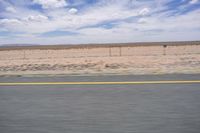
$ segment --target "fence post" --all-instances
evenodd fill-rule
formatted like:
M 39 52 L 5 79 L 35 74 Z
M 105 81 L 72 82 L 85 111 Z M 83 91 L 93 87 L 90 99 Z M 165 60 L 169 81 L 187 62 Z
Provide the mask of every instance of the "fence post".
M 119 56 L 122 56 L 121 45 L 119 48 Z
M 166 55 L 166 51 L 167 45 L 163 45 L 163 49 L 164 47 L 163 51 L 163 55 Z
M 23 51 L 23 59 L 25 59 L 26 58 L 25 51 L 24 49 Z
M 111 57 L 112 56 L 111 53 L 111 47 L 109 47 L 109 56 Z

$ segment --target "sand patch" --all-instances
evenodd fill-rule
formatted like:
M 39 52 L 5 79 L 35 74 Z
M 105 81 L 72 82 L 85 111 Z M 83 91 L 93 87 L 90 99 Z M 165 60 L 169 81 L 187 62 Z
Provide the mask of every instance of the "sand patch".
M 135 56 L 113 57 L 93 57 L 75 58 L 77 59 L 71 58 L 47 59 L 24 60 L 20 60 L 10 61 L 8 60 L 0 61 L 0 75 L 5 75 L 10 74 L 14 75 L 33 74 L 158 74 L 181 73 L 200 73 L 200 54 L 194 54 L 192 55 L 183 55 L 149 56 Z

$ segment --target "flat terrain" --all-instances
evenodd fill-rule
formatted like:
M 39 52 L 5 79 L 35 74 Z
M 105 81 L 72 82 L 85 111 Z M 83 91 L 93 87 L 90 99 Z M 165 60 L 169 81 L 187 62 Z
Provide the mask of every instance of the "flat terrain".
M 17 86 L 13 85 L 5 86 L 0 84 L 0 133 L 61 133 L 65 132 L 72 133 L 145 133 L 199 133 L 200 127 L 200 83 L 180 83 L 164 84 L 146 84 L 118 85 L 114 84 L 110 85 L 19 85 Z M 1 77 L 0 79 L 0 83 L 33 82 L 35 83 L 40 82 L 95 82 L 99 81 L 103 82 L 142 81 L 195 81 L 200 80 L 200 75 L 193 75 L 163 75 L 157 76 L 153 75 L 139 76 L 77 76 L 55 77 Z
M 0 61 L 0 76 L 13 75 L 56 75 L 54 74 L 61 75 L 85 75 L 89 74 L 93 75 L 116 74 L 131 74 L 138 75 L 151 74 L 149 75 L 156 74 L 172 74 L 177 73 L 192 74 L 196 74 L 200 73 L 200 54 L 194 54 L 192 55 L 179 55 L 173 56 L 175 55 L 157 56 L 137 56 L 115 57 L 89 57 L 77 58 L 53 59 L 19 60 L 8 60 Z
M 200 74 L 200 40 L 195 42 L 171 42 L 143 43 L 138 43 L 116 44 L 102 44 L 80 45 L 38 46 L 7 47 L 0 47 L 0 76 L 17 75 L 84 75 L 96 75 L 115 74 L 123 75 L 125 74 L 140 75 L 167 74 Z
M 5 46 L 0 46 L 0 51 L 3 50 L 23 50 L 30 49 L 28 50 L 39 49 L 43 50 L 50 49 L 58 49 L 56 50 L 63 49 L 73 49 L 92 48 L 112 47 L 126 47 L 145 46 L 158 46 L 169 45 L 167 46 L 174 45 L 180 46 L 187 45 L 199 45 L 200 43 L 200 41 L 182 41 L 178 42 L 146 42 L 128 43 L 116 43 L 98 44 L 85 44 L 67 45 L 68 44 L 60 45 L 38 45 L 20 46 L 9 46 L 3 45 Z

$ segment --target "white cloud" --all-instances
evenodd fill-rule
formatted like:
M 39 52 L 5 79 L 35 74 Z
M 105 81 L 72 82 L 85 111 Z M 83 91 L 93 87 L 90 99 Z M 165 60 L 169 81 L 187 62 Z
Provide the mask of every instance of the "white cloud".
M 71 14 L 75 14 L 79 11 L 75 8 L 71 8 L 68 12 Z
M 198 0 L 190 0 L 190 4 L 195 4 L 200 1 Z
M 20 21 L 17 19 L 1 19 L 0 22 L 1 25 L 7 26 L 11 25 L 10 26 L 18 25 L 22 24 L 21 21 Z
M 43 6 L 42 7 L 45 9 L 52 8 L 58 8 L 67 6 L 67 4 L 65 0 L 33 0 L 34 5 L 35 4 L 39 4 Z
M 64 30 L 75 30 L 82 27 L 95 25 L 96 24 L 101 23 L 105 21 L 111 21 L 117 19 L 125 19 L 129 17 L 137 16 L 138 15 L 136 10 L 135 9 L 127 10 L 122 8 L 121 5 L 105 5 L 107 6 L 97 7 L 92 7 L 87 9 L 83 12 L 78 13 L 80 14 L 75 15 L 69 14 L 71 13 L 75 13 L 77 9 L 73 8 L 69 10 L 70 9 L 65 9 L 49 10 L 43 14 L 38 15 L 38 12 L 26 11 L 23 12 L 18 15 L 21 15 L 17 20 L 24 24 L 17 27 L 12 27 L 7 24 L 6 28 L 8 28 L 12 30 L 17 30 L 18 32 L 35 33 L 42 33 L 52 31 L 59 29 Z M 51 19 L 49 19 L 45 16 L 50 16 Z
M 144 8 L 139 11 L 139 15 L 144 16 L 148 14 L 149 14 L 150 10 L 149 8 Z
M 148 22 L 149 21 L 145 18 L 141 18 L 138 20 L 138 24 L 139 23 L 143 24 Z
M 16 13 L 16 9 L 14 7 L 10 6 L 6 8 L 6 10 L 7 12 Z
M 6 43 L 27 43 L 27 42 L 44 44 L 55 43 L 88 43 L 99 42 L 97 43 L 106 42 L 122 42 L 145 41 L 155 41 L 190 40 L 194 40 L 200 33 L 200 20 L 198 19 L 200 16 L 200 10 L 196 9 L 180 15 L 171 16 L 170 14 L 174 11 L 167 10 L 166 3 L 173 0 L 138 1 L 133 0 L 131 4 L 127 4 L 128 0 L 102 0 L 98 3 L 94 5 L 79 9 L 66 7 L 67 8 L 57 8 L 67 6 L 66 1 L 64 1 L 65 4 L 55 5 L 64 0 L 33 0 L 35 4 L 39 4 L 46 10 L 41 11 L 19 7 L 15 7 L 17 11 L 16 13 L 12 13 L 12 11 L 2 12 L 0 14 L 3 19 L 0 19 L 0 32 L 3 28 L 5 31 L 25 33 L 24 34 L 16 35 L 15 38 L 2 40 L 0 38 L 0 42 Z M 40 35 L 47 32 L 56 31 L 56 30 L 69 31 L 79 33 L 72 36 L 41 37 Z M 106 29 L 107 28 L 102 26 L 107 24 L 107 22 L 115 23 L 113 27 Z M 84 0 L 78 0 L 77 4 L 84 3 Z M 4 7 L 12 7 L 12 5 L 7 5 Z M 69 7 L 77 7 L 71 5 Z M 164 12 L 158 12 L 164 10 Z
M 30 22 L 34 22 L 34 21 L 38 22 L 42 22 L 43 21 L 48 20 L 48 17 L 43 15 L 37 15 L 33 16 L 35 15 L 31 15 L 23 19 Z

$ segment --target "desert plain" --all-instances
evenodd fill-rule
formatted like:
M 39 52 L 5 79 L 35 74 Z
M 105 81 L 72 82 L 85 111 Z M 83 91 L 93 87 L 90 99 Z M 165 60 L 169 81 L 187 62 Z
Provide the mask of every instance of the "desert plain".
M 200 74 L 200 41 L 194 41 L 192 42 L 185 42 L 143 43 L 110 44 L 101 44 L 79 45 L 69 45 L 47 46 L 32 46 L 6 47 L 0 47 L 0 76 L 21 75 L 96 75 L 113 74 L 126 75 L 130 74 L 132 75 L 155 74 L 172 74 L 176 73 L 193 74 Z

